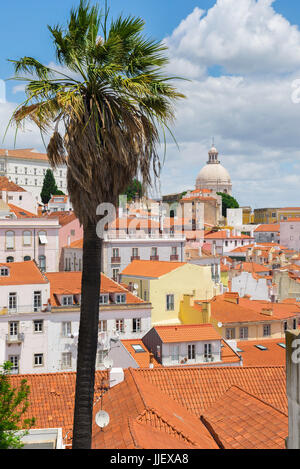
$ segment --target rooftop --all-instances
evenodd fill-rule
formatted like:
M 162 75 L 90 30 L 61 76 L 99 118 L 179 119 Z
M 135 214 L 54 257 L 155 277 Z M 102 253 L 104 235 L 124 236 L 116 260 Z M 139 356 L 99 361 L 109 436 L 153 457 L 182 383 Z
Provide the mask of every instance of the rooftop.
M 48 284 L 48 282 L 44 275 L 41 272 L 34 261 L 30 261 L 20 262 L 0 263 L 0 269 L 6 267 L 9 271 L 8 275 L 0 275 L 0 286 L 9 285 Z
M 184 342 L 212 340 L 221 340 L 221 336 L 214 328 L 212 324 L 193 324 L 191 325 L 162 326 L 154 326 L 154 328 L 161 339 L 163 343 L 171 343 Z
M 155 261 L 147 260 L 134 260 L 120 273 L 124 276 L 142 277 L 157 278 L 169 273 L 178 268 L 187 264 L 182 262 Z
M 24 189 L 13 182 L 11 181 L 9 181 L 9 179 L 3 176 L 1 176 L 0 179 L 0 191 L 20 192 L 26 192 Z M 1 149 L 0 151 L 1 153 Z

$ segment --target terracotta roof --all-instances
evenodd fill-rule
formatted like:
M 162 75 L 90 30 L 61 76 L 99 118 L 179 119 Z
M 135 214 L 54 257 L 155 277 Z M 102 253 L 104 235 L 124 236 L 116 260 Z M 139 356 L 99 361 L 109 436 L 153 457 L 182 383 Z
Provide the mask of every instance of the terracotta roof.
M 120 273 L 124 276 L 144 277 L 157 278 L 169 273 L 174 270 L 186 264 L 187 263 L 179 262 L 158 261 L 142 260 L 134 260 Z
M 214 328 L 212 324 L 198 324 L 186 325 L 180 324 L 182 325 L 170 326 L 154 326 L 154 328 L 161 339 L 163 343 L 189 342 L 194 341 L 217 340 L 221 340 L 221 336 Z
M 47 213 L 42 216 L 44 217 L 54 219 L 58 219 L 61 226 L 65 226 L 67 224 L 71 222 L 77 218 L 74 212 L 70 211 L 56 211 L 58 212 Z
M 166 367 L 150 369 L 135 369 L 133 373 L 141 374 L 146 379 L 168 394 L 173 399 L 182 404 L 192 413 L 199 416 L 218 400 L 232 385 L 241 386 L 244 390 L 254 395 L 284 412 L 287 412 L 286 380 L 285 367 L 249 367 L 225 366 L 223 367 L 176 367 L 172 368 Z
M 45 274 L 50 282 L 50 288 L 51 306 L 60 306 L 58 295 L 72 295 L 81 294 L 81 286 L 82 272 L 50 272 Z M 100 289 L 101 293 L 126 293 L 127 304 L 138 303 L 144 303 L 144 301 L 139 298 L 102 273 L 101 276 L 101 285 Z
M 229 236 L 227 236 L 227 230 L 222 230 L 217 232 L 205 235 L 205 239 L 252 239 L 254 238 L 247 235 L 242 234 L 238 236 L 239 235 L 234 235 L 230 232 Z
M 159 229 L 160 225 L 158 222 L 152 219 L 148 218 L 140 218 L 133 216 L 134 217 L 130 217 L 118 218 L 111 222 L 108 227 L 109 230 L 116 229 L 130 229 L 144 229 L 155 228 Z
M 221 447 L 225 449 L 285 449 L 285 439 L 288 435 L 288 415 L 280 411 L 269 404 L 261 400 L 236 386 L 232 386 L 229 390 L 208 409 L 201 418 L 204 423 Z
M 250 340 L 245 341 L 237 342 L 237 347 L 243 352 L 238 352 L 242 357 L 244 366 L 275 366 L 279 365 L 281 366 L 285 366 L 286 360 L 286 349 L 278 344 L 285 344 L 285 338 L 281 339 L 264 339 L 259 341 L 257 340 L 254 341 Z M 261 350 L 256 347 L 260 345 L 264 346 L 268 350 Z
M 9 276 L 0 276 L 0 286 L 9 285 L 19 285 L 44 284 L 48 283 L 47 279 L 46 279 L 37 266 L 35 262 L 31 260 L 31 261 L 20 262 L 4 263 L 0 263 L 0 267 L 7 267 L 9 270 Z
M 13 182 L 11 181 L 9 181 L 9 179 L 3 176 L 1 176 L 0 179 L 0 191 L 4 191 L 2 190 L 13 192 L 26 192 L 24 189 Z M 1 149 L 0 151 L 1 153 Z
M 53 195 L 49 202 L 48 201 L 48 205 L 50 203 L 66 203 L 68 200 L 68 196 L 66 195 Z M 58 199 L 64 199 L 62 200 L 56 200 Z
M 280 224 L 260 224 L 255 230 L 255 232 L 280 232 Z
M 69 247 L 67 244 L 65 247 L 66 248 L 79 249 L 83 249 L 83 239 L 81 239 L 76 241 L 75 241 L 71 243 L 70 243 Z
M 126 349 L 132 356 L 140 368 L 149 367 L 150 363 L 151 362 L 155 367 L 159 366 L 160 367 L 161 366 L 154 357 L 149 351 L 146 347 L 141 339 L 128 339 L 126 340 L 121 340 L 122 343 Z M 140 347 L 145 351 L 143 352 L 136 352 L 133 347 L 134 345 L 138 345 Z
M 31 218 L 39 218 L 39 216 L 28 211 L 22 208 L 21 208 L 9 203 L 8 205 L 10 209 L 11 212 L 15 214 L 18 219 Z
M 243 262 L 240 264 L 236 265 L 235 270 L 239 270 L 244 271 L 251 273 L 270 272 L 271 268 L 267 266 L 253 262 Z
M 29 149 L 16 149 L 12 150 L 0 149 L 0 156 L 3 157 L 7 157 L 25 159 L 41 160 L 48 161 L 48 159 L 47 154 L 36 152 L 35 149 L 31 148 Z

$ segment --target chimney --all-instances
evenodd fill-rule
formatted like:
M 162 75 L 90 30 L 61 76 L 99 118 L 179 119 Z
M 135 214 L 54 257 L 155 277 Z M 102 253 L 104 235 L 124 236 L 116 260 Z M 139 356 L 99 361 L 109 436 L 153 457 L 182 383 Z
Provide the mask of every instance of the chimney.
M 225 301 L 236 304 L 239 304 L 239 294 L 236 292 L 226 292 L 224 295 L 224 297 Z
M 124 372 L 122 368 L 111 368 L 109 372 L 109 384 L 110 388 L 111 388 L 119 384 L 124 381 Z
M 201 303 L 202 308 L 203 318 L 204 323 L 210 323 L 211 321 L 211 305 L 210 301 L 206 301 Z
M 286 331 L 286 386 L 288 401 L 288 437 L 286 440 L 286 445 L 287 449 L 300 449 L 300 330 L 295 331 Z

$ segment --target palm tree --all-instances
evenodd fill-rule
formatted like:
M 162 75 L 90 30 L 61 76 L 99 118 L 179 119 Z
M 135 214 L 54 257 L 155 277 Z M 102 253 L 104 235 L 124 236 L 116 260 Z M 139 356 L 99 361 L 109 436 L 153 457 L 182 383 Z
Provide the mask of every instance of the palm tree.
M 174 102 L 182 96 L 171 83 L 171 78 L 163 74 L 163 68 L 167 63 L 166 48 L 162 43 L 143 37 L 144 20 L 130 16 L 108 21 L 108 10 L 105 6 L 104 14 L 95 6 L 91 6 L 87 1 L 81 0 L 79 6 L 71 11 L 67 27 L 56 26 L 48 28 L 52 36 L 58 62 L 54 69 L 31 57 L 25 57 L 13 61 L 15 69 L 15 79 L 26 80 L 26 101 L 16 109 L 12 117 L 17 130 L 26 120 L 33 121 L 39 128 L 42 134 L 50 137 L 47 152 L 50 163 L 53 168 L 66 163 L 68 191 L 75 213 L 83 226 L 84 235 L 81 309 L 79 333 L 73 437 L 73 448 L 90 448 L 94 391 L 94 382 L 98 329 L 101 258 L 102 239 L 97 236 L 97 206 L 103 202 L 117 205 L 118 197 L 139 173 L 146 188 L 157 175 L 160 167 L 158 154 L 159 128 L 166 129 L 174 117 Z

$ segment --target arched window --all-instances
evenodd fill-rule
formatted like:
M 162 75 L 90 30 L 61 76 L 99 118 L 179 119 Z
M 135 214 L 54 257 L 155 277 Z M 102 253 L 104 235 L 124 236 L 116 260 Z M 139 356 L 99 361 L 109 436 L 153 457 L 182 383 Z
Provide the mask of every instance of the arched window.
M 29 256 L 25 256 L 24 259 L 24 261 L 30 261 L 31 259 L 31 257 Z
M 41 271 L 46 271 L 46 256 L 42 255 L 40 255 L 39 258 L 39 266 Z
M 38 234 L 39 239 L 39 243 L 40 245 L 44 245 L 48 243 L 47 238 L 47 233 L 44 231 L 40 231 Z
M 12 231 L 7 231 L 5 237 L 6 235 L 6 250 L 13 249 L 14 249 L 15 245 L 15 233 Z
M 26 246 L 30 246 L 31 244 L 31 231 L 24 231 L 23 234 L 23 245 Z
M 8 258 L 7 256 L 6 262 L 9 263 L 13 263 L 14 261 L 14 257 L 10 256 Z

